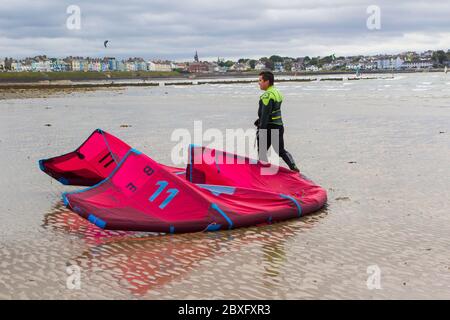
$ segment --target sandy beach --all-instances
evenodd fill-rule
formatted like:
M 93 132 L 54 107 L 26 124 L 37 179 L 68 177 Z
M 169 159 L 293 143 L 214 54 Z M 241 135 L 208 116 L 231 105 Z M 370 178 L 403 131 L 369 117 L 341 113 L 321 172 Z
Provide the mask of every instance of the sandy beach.
M 196 85 L 235 84 L 249 84 L 257 82 L 257 75 L 218 77 L 215 78 L 204 75 L 198 77 L 188 78 L 182 77 L 178 77 L 154 79 L 130 79 L 70 81 L 71 80 L 49 81 L 39 81 L 24 83 L 18 82 L 0 83 L 0 100 L 17 99 L 44 98 L 67 95 L 67 94 L 89 92 L 96 90 L 123 90 L 124 88 L 135 87 L 176 86 Z M 370 75 L 358 76 L 345 74 L 337 75 L 318 74 L 310 76 L 278 75 L 278 82 L 285 82 L 297 83 L 323 81 L 351 81 L 362 80 L 385 79 L 391 79 L 393 75 Z
M 121 90 L 124 88 L 118 88 L 96 87 L 92 88 L 79 86 L 80 87 L 62 87 L 60 88 L 56 87 L 50 88 L 46 87 L 40 88 L 36 86 L 32 88 L 27 88 L 26 85 L 18 88 L 11 86 L 13 87 L 4 86 L 0 86 L 0 100 L 28 99 L 41 98 L 57 97 L 64 96 L 72 94 L 81 93 L 91 92 L 95 90 Z
M 278 85 L 285 98 L 282 108 L 286 147 L 298 162 L 302 172 L 328 191 L 328 206 L 316 214 L 271 225 L 216 232 L 175 235 L 104 231 L 92 225 L 64 207 L 60 193 L 80 188 L 63 186 L 40 171 L 37 160 L 73 151 L 96 127 L 108 131 L 158 161 L 170 165 L 170 153 L 175 144 L 170 138 L 173 131 L 182 127 L 193 131 L 194 121 L 202 120 L 204 129 L 251 128 L 256 117 L 259 92 L 256 83 L 161 86 L 65 90 L 21 89 L 0 93 L 0 163 L 3 169 L 0 199 L 0 299 L 326 299 L 450 299 L 450 164 L 450 76 L 440 73 L 398 74 L 393 78 L 346 81 L 285 82 Z M 81 288 L 67 288 L 68 266 L 79 266 L 81 273 Z M 380 288 L 374 289 L 366 284 L 375 265 L 380 271 Z

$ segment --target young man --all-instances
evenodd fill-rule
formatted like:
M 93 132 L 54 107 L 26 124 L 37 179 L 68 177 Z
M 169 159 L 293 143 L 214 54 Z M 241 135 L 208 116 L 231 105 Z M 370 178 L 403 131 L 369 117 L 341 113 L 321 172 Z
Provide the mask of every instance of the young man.
M 254 123 L 258 128 L 257 138 L 258 140 L 258 151 L 260 160 L 267 161 L 267 151 L 272 143 L 275 150 L 283 160 L 284 160 L 291 170 L 299 172 L 294 160 L 290 153 L 284 148 L 284 141 L 283 137 L 284 133 L 284 128 L 281 116 L 281 105 L 283 98 L 281 94 L 274 86 L 274 76 L 272 72 L 268 71 L 264 71 L 259 74 L 259 83 L 260 89 L 265 91 L 261 96 L 259 101 L 258 118 Z M 271 138 L 275 139 L 273 142 Z

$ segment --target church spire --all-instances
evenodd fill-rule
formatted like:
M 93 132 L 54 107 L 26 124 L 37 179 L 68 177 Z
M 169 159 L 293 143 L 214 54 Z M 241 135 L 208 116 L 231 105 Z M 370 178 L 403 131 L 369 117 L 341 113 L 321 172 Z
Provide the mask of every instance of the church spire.
M 197 50 L 195 53 L 194 59 L 196 62 L 200 62 L 199 61 Z

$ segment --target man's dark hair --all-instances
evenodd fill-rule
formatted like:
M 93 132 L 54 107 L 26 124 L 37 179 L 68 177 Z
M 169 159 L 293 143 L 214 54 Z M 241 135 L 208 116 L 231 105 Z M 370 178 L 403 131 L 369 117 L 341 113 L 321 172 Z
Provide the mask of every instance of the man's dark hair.
M 259 76 L 262 76 L 262 79 L 265 81 L 269 80 L 269 84 L 272 85 L 274 84 L 274 76 L 272 72 L 268 71 L 263 71 L 259 73 Z

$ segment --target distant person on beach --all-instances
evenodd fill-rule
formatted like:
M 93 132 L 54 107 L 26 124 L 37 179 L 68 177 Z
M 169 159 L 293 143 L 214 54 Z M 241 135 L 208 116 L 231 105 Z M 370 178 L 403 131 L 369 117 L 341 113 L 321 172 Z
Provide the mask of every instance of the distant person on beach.
M 284 160 L 291 170 L 298 172 L 299 171 L 292 156 L 284 147 L 284 128 L 281 115 L 281 106 L 283 98 L 279 90 L 274 87 L 274 76 L 272 72 L 268 71 L 264 71 L 259 74 L 259 85 L 261 90 L 265 91 L 260 97 L 259 103 L 258 118 L 254 123 L 257 128 L 257 138 L 259 159 L 266 162 L 268 161 L 267 156 L 267 152 L 271 145 L 273 144 L 274 149 L 283 160 Z M 276 141 L 271 141 L 273 137 Z

